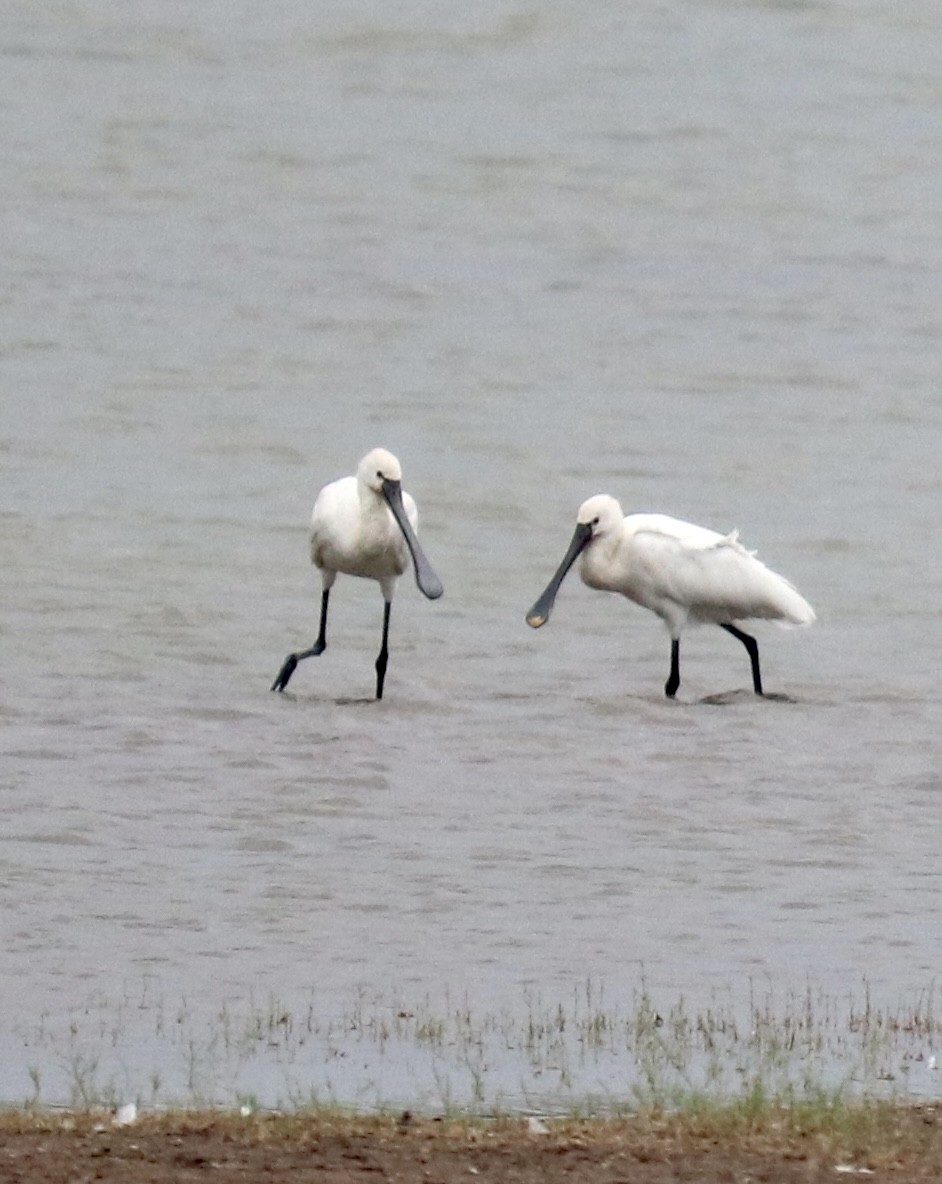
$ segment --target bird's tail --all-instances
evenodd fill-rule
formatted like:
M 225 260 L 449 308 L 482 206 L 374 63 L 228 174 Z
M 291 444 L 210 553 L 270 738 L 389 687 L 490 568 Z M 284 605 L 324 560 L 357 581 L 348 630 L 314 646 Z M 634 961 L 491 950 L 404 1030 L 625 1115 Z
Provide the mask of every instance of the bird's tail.
M 810 604 L 789 581 L 780 576 L 781 586 L 777 597 L 778 605 L 781 615 L 779 619 L 780 623 L 785 626 L 809 626 L 816 620 L 816 613 Z

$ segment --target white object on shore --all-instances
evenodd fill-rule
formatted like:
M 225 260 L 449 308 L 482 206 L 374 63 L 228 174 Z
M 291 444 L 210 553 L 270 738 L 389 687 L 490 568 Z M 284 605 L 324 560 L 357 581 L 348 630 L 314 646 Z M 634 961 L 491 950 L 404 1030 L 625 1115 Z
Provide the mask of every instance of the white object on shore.
M 138 1116 L 138 1112 L 136 1104 L 131 1102 L 117 1108 L 112 1119 L 113 1126 L 125 1126 L 134 1124 L 137 1120 Z

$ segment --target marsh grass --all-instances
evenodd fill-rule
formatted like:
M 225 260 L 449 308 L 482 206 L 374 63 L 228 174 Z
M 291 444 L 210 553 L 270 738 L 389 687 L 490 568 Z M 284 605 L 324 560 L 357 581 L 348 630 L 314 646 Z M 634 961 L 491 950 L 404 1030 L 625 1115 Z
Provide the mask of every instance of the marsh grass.
M 413 1001 L 359 991 L 346 1010 L 332 1016 L 320 1014 L 313 996 L 297 1007 L 273 996 L 200 1013 L 185 1000 L 170 1004 L 147 984 L 136 997 L 126 990 L 117 1001 L 96 996 L 62 1022 L 45 1016 L 35 1030 L 18 1034 L 23 1046 L 22 1103 L 35 1109 L 57 1104 L 84 1111 L 130 1100 L 150 1109 L 175 1105 L 200 1108 L 239 1105 L 250 1110 L 385 1112 L 403 1108 L 442 1115 L 489 1116 L 524 1112 L 581 1117 L 680 1112 L 697 1115 L 718 1106 L 745 1119 L 783 1106 L 796 1115 L 809 1106 L 837 1115 L 848 1102 L 934 1098 L 942 1088 L 930 1059 L 942 1036 L 931 989 L 891 1008 L 876 1006 L 866 982 L 858 995 L 839 998 L 808 988 L 799 994 L 750 991 L 744 1003 L 715 996 L 706 1007 L 693 1007 L 682 997 L 664 1004 L 643 983 L 626 998 L 612 1000 L 598 983 L 584 982 L 563 1001 L 527 989 L 514 1009 L 478 1013 L 465 1000 Z

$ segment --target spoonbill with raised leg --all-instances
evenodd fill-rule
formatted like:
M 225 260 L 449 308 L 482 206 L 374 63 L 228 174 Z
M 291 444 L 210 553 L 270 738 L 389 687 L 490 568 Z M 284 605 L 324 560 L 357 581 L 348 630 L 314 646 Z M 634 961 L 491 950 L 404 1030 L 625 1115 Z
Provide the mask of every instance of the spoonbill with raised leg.
M 810 625 L 815 619 L 815 611 L 788 580 L 769 569 L 739 542 L 737 531 L 725 535 L 663 514 L 633 514 L 625 517 L 616 498 L 598 494 L 581 504 L 572 541 L 555 575 L 527 615 L 528 625 L 539 629 L 549 618 L 561 583 L 574 562 L 581 556 L 581 578 L 591 588 L 617 592 L 660 616 L 671 638 L 671 664 L 664 694 L 673 699 L 680 684 L 679 663 L 680 638 L 687 624 L 716 623 L 744 645 L 750 657 L 753 686 L 756 695 L 763 695 L 758 646 L 755 638 L 738 628 L 736 622 L 753 619 L 765 619 L 792 625 Z
M 359 463 L 356 475 L 339 479 L 321 488 L 313 509 L 310 536 L 311 562 L 321 571 L 322 585 L 319 634 L 311 648 L 288 655 L 270 690 L 283 692 L 300 660 L 322 654 L 327 644 L 326 629 L 330 591 L 339 573 L 376 580 L 380 585 L 384 601 L 381 651 L 376 661 L 376 700 L 382 699 L 388 659 L 388 638 L 392 599 L 396 585 L 411 560 L 417 585 L 428 599 L 436 599 L 443 594 L 443 587 L 420 546 L 416 533 L 418 518 L 415 500 L 401 488 L 402 472 L 398 459 L 382 447 L 370 451 Z

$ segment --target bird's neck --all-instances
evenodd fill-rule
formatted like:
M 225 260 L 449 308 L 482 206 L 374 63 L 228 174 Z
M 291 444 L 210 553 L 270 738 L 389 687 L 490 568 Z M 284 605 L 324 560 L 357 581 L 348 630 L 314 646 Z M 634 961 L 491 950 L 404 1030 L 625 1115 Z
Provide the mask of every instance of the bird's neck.
M 618 536 L 604 534 L 593 538 L 583 553 L 581 563 L 581 578 L 588 586 L 596 588 L 604 588 L 608 586 L 607 573 L 610 567 L 610 562 L 618 545 Z

